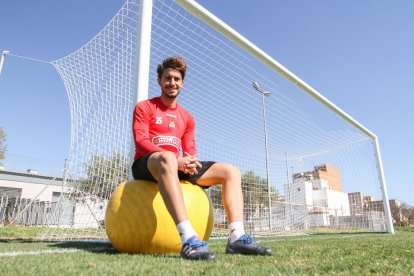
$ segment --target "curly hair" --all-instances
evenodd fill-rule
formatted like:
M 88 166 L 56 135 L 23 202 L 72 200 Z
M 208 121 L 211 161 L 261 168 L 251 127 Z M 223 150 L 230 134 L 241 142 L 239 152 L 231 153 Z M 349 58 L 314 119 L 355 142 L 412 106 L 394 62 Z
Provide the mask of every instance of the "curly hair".
M 158 64 L 157 70 L 158 78 L 162 78 L 161 77 L 165 69 L 170 68 L 177 70 L 181 73 L 182 77 L 183 81 L 184 80 L 187 67 L 187 65 L 184 59 L 184 58 L 177 56 L 173 56 L 163 60 L 162 64 Z

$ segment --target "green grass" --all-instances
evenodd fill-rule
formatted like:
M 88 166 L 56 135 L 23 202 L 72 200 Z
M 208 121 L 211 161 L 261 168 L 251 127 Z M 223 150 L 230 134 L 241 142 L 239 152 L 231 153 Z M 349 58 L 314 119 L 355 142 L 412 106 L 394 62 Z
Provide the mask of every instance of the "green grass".
M 369 274 L 390 275 L 414 275 L 414 229 L 398 229 L 395 235 L 366 233 L 318 234 L 303 236 L 260 239 L 261 243 L 273 249 L 274 255 L 269 257 L 230 255 L 224 254 L 225 240 L 212 240 L 209 247 L 218 253 L 218 260 L 210 262 L 191 261 L 183 260 L 177 254 L 159 255 L 131 255 L 118 253 L 109 244 L 101 243 L 73 242 L 38 242 L 25 239 L 30 236 L 34 237 L 39 230 L 14 228 L 18 239 L 11 239 L 13 230 L 6 227 L 0 227 L 0 275 L 99 275 L 103 274 L 110 275 L 234 275 L 324 275 L 328 274 L 351 275 L 365 275 Z M 29 234 L 25 235 L 25 229 Z
M 42 234 L 45 229 L 44 227 L 27 227 L 11 226 L 8 226 L 4 227 L 0 227 L 0 240 L 9 239 L 34 239 Z

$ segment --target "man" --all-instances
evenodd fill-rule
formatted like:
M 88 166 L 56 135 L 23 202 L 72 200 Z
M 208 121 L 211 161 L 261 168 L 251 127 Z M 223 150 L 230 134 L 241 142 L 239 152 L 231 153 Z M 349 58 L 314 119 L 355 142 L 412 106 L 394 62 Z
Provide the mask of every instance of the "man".
M 241 175 L 239 169 L 229 164 L 212 162 L 200 162 L 196 157 L 195 122 L 192 116 L 177 103 L 177 98 L 183 86 L 187 65 L 182 57 L 171 57 L 164 60 L 157 68 L 158 80 L 161 90 L 161 96 L 138 103 L 135 108 L 133 118 L 133 131 L 136 149 L 135 159 L 132 168 L 134 178 L 138 180 L 149 180 L 158 182 L 159 190 L 164 202 L 176 225 L 183 244 L 181 256 L 186 259 L 215 259 L 215 253 L 208 250 L 208 244 L 198 238 L 187 217 L 181 188 L 179 180 L 185 180 L 203 187 L 208 187 L 218 184 L 222 184 L 222 201 L 228 218 L 230 234 L 226 248 L 226 253 L 233 253 L 257 255 L 271 255 L 272 251 L 254 242 L 251 237 L 245 234 L 243 223 L 243 198 L 241 184 Z M 181 147 L 183 155 L 179 156 Z

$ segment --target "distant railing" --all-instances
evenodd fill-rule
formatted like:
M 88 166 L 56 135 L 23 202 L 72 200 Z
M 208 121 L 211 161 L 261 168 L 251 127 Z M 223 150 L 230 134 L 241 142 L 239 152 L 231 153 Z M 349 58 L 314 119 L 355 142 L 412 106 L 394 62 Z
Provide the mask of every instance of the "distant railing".
M 37 200 L 33 201 L 32 199 L 13 197 L 3 196 L 0 199 L 0 226 L 14 225 L 35 226 L 46 225 L 51 217 L 53 208 L 57 204 L 47 201 L 41 201 Z

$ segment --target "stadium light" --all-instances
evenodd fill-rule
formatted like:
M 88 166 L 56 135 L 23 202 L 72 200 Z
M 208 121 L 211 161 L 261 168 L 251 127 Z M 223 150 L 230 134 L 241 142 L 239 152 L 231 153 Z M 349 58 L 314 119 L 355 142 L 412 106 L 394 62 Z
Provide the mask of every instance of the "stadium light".
M 10 51 L 4 50 L 3 50 L 0 56 L 0 76 L 2 71 L 2 70 L 5 56 L 10 53 L 8 52 Z
M 272 224 L 271 193 L 269 179 L 269 170 L 268 151 L 267 130 L 266 114 L 265 103 L 265 96 L 270 96 L 270 92 L 266 91 L 260 87 L 258 83 L 254 81 L 252 85 L 254 89 L 262 94 L 262 104 L 263 116 L 264 128 L 265 148 L 265 157 L 266 173 L 268 192 L 269 215 L 269 230 L 273 229 L 272 228 Z

